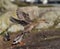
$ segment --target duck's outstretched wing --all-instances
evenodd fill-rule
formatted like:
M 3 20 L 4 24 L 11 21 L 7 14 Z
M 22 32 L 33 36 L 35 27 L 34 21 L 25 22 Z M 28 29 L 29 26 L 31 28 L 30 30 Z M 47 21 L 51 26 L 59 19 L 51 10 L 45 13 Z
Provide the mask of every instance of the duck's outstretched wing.
M 27 13 L 23 11 L 22 11 L 19 9 L 17 9 L 16 14 L 18 18 L 18 19 L 28 21 L 26 22 L 31 22 L 32 21 L 29 16 L 29 13 Z
M 28 25 L 29 23 L 23 20 L 19 20 L 15 18 L 11 17 L 10 16 L 10 21 L 12 21 L 14 23 L 20 24 L 24 26 Z

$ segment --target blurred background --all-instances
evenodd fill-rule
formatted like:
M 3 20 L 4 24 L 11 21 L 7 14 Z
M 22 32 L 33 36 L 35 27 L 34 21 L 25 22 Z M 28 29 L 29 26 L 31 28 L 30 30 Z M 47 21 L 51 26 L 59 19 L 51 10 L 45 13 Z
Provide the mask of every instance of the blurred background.
M 18 13 L 20 16 L 20 11 L 24 12 L 30 15 L 27 17 L 30 17 L 32 19 L 33 19 L 35 20 L 33 22 L 37 21 L 39 19 L 35 19 L 33 18 L 35 18 L 39 17 L 40 19 L 39 20 L 43 19 L 44 20 L 46 21 L 41 21 L 37 26 L 32 29 L 31 33 L 32 37 L 35 33 L 41 32 L 39 31 L 43 30 L 47 31 L 45 30 L 55 29 L 60 30 L 60 0 L 0 0 L 0 35 L 5 35 L 1 33 L 7 33 L 5 32 L 13 33 L 11 35 L 12 39 L 14 39 L 13 36 L 16 37 L 17 33 L 19 33 L 19 32 L 24 30 L 24 27 L 23 26 L 19 24 L 15 24 L 10 21 L 10 17 L 15 17 L 13 18 L 19 19 L 17 15 L 17 11 L 18 9 Z M 10 47 L 11 41 L 10 42 L 6 42 L 6 43 L 2 40 L 3 38 L 4 37 L 0 36 L 0 49 L 4 49 L 5 48 L 10 49 L 7 47 Z M 58 33 L 60 33 L 59 30 Z M 44 34 L 43 32 L 42 36 Z M 59 37 L 60 39 L 60 34 Z M 54 31 L 53 33 L 55 33 Z M 53 35 L 52 33 L 51 35 Z M 57 43 L 56 41 L 55 43 Z M 49 12 L 46 12 L 47 11 Z M 49 32 L 50 34 L 50 31 Z M 54 45 L 54 42 L 53 43 Z

